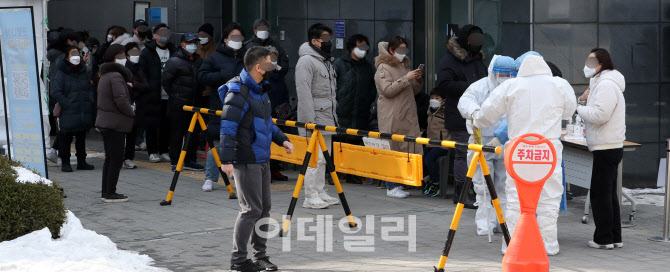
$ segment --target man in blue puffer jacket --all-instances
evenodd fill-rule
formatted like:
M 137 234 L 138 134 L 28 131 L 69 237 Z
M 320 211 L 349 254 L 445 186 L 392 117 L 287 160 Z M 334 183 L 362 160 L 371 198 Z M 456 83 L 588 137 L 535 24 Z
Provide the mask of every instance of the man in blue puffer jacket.
M 234 229 L 233 240 L 233 250 L 231 262 L 231 271 L 276 271 L 277 267 L 270 262 L 266 252 L 266 235 L 256 233 L 255 224 L 260 220 L 269 216 L 271 204 L 270 182 L 271 178 L 269 162 L 272 142 L 284 147 L 288 154 L 293 153 L 293 146 L 285 135 L 273 122 L 271 115 L 271 105 L 267 92 L 271 88 L 267 80 L 271 77 L 274 66 L 271 62 L 271 51 L 262 47 L 251 47 L 244 57 L 244 68 L 240 74 L 218 89 L 219 96 L 224 100 L 221 119 L 221 138 L 220 142 L 222 169 L 228 176 L 233 175 L 236 182 L 239 199 L 240 209 Z M 251 237 L 255 263 L 247 258 L 247 243 Z M 267 233 L 268 224 L 262 224 L 259 229 Z

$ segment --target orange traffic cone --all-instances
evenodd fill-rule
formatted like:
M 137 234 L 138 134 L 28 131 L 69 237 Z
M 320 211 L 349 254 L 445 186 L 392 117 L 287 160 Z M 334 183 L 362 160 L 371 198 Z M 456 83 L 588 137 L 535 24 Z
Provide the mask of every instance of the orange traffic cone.
M 540 195 L 545 182 L 552 174 L 556 165 L 556 152 L 551 142 L 547 139 L 537 134 L 525 134 L 514 139 L 509 143 L 505 153 L 505 165 L 508 172 L 515 182 L 517 188 L 521 213 L 505 255 L 503 259 L 502 272 L 549 272 L 550 265 L 535 214 Z M 528 137 L 538 138 L 536 140 L 527 140 Z

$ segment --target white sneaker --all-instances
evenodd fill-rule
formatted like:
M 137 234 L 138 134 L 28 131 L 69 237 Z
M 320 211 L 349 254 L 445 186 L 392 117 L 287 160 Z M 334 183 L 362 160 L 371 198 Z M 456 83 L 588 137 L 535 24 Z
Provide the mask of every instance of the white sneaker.
M 202 187 L 202 190 L 205 192 L 210 192 L 214 189 L 212 189 L 213 183 L 214 182 L 210 180 L 206 180 Z
M 398 187 L 395 188 L 391 190 L 387 190 L 387 197 L 394 198 L 405 198 L 410 195 L 409 194 Z
M 610 244 L 602 245 L 598 244 L 591 240 L 591 241 L 588 242 L 588 246 L 592 248 L 601 249 L 607 249 L 609 250 L 614 249 L 614 244 Z
M 619 242 L 621 243 L 616 243 L 612 244 L 614 245 L 614 248 L 622 248 L 623 246 L 623 242 Z
M 135 151 L 141 151 L 142 150 L 140 145 L 135 145 Z
M 303 203 L 303 208 L 320 209 L 324 209 L 329 207 L 329 204 L 322 200 L 321 198 L 317 196 L 318 197 L 306 198 Z
M 325 202 L 330 205 L 338 205 L 339 203 L 339 199 L 329 196 L 326 192 L 323 192 L 319 194 L 318 197 Z
M 161 161 L 161 159 L 160 155 L 156 153 L 157 154 L 150 154 L 149 159 L 152 163 L 157 163 Z
M 170 157 L 168 153 L 164 153 L 160 155 L 160 160 L 163 162 L 171 162 L 171 161 Z
M 58 163 L 58 159 L 59 159 L 56 149 L 54 149 L 52 148 L 47 154 L 47 159 L 50 161 L 54 163 Z
M 136 169 L 137 167 L 133 162 L 132 160 L 125 160 L 123 163 L 123 167 L 127 169 Z
M 62 161 L 60 157 L 57 159 L 57 165 L 61 166 L 62 165 Z

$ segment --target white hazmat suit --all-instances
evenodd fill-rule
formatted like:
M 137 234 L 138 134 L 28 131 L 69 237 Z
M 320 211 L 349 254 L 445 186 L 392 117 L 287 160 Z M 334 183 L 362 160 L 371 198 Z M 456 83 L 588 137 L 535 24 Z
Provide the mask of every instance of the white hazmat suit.
M 499 85 L 493 68 L 499 56 L 495 54 L 488 68 L 488 76 L 477 81 L 470 85 L 461 97 L 458 104 L 458 108 L 461 114 L 466 120 L 466 125 L 467 129 L 470 134 L 469 143 L 474 143 L 472 124 L 472 114 L 477 111 L 492 91 Z M 476 199 L 475 206 L 478 206 L 475 217 L 478 235 L 485 235 L 492 234 L 497 225 L 499 226 L 495 210 L 491 203 L 491 196 L 489 192 L 480 166 L 478 167 L 473 178 L 474 190 L 476 194 Z M 484 153 L 486 160 L 502 210 L 505 210 L 506 197 L 505 190 L 506 171 L 504 163 L 504 154 Z M 495 137 L 494 133 L 506 118 L 504 116 L 497 120 L 493 126 L 487 127 L 481 129 L 482 143 L 485 144 L 491 141 Z M 474 155 L 474 151 L 468 149 L 468 163 L 470 163 Z M 509 60 L 509 64 L 513 65 L 514 60 L 506 56 Z
M 528 133 L 537 133 L 551 140 L 557 153 L 557 163 L 562 162 L 562 145 L 560 141 L 561 131 L 561 120 L 566 120 L 572 117 L 576 108 L 576 97 L 570 84 L 564 79 L 552 76 L 551 70 L 541 56 L 529 55 L 523 61 L 520 66 L 517 78 L 506 81 L 493 91 L 482 105 L 480 110 L 473 115 L 474 125 L 478 127 L 487 127 L 496 125 L 503 115 L 507 114 L 509 139 Z M 563 193 L 562 176 L 562 167 L 556 167 L 554 172 L 546 182 L 541 193 L 536 213 L 538 223 L 546 250 L 549 255 L 559 254 L 559 245 L 557 239 L 557 220 L 561 197 Z M 510 232 L 513 232 L 520 215 L 519 201 L 516 187 L 513 179 L 508 174 L 506 185 L 507 202 L 506 219 Z M 503 241 L 503 253 L 507 249 Z

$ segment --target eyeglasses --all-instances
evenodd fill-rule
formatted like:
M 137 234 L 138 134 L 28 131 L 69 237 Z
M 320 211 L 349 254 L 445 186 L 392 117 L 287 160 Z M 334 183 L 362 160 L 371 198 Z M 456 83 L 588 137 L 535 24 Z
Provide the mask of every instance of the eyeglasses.
M 587 66 L 589 68 L 595 68 L 599 65 L 599 61 L 594 57 L 588 57 L 586 61 L 585 62 L 585 66 Z

